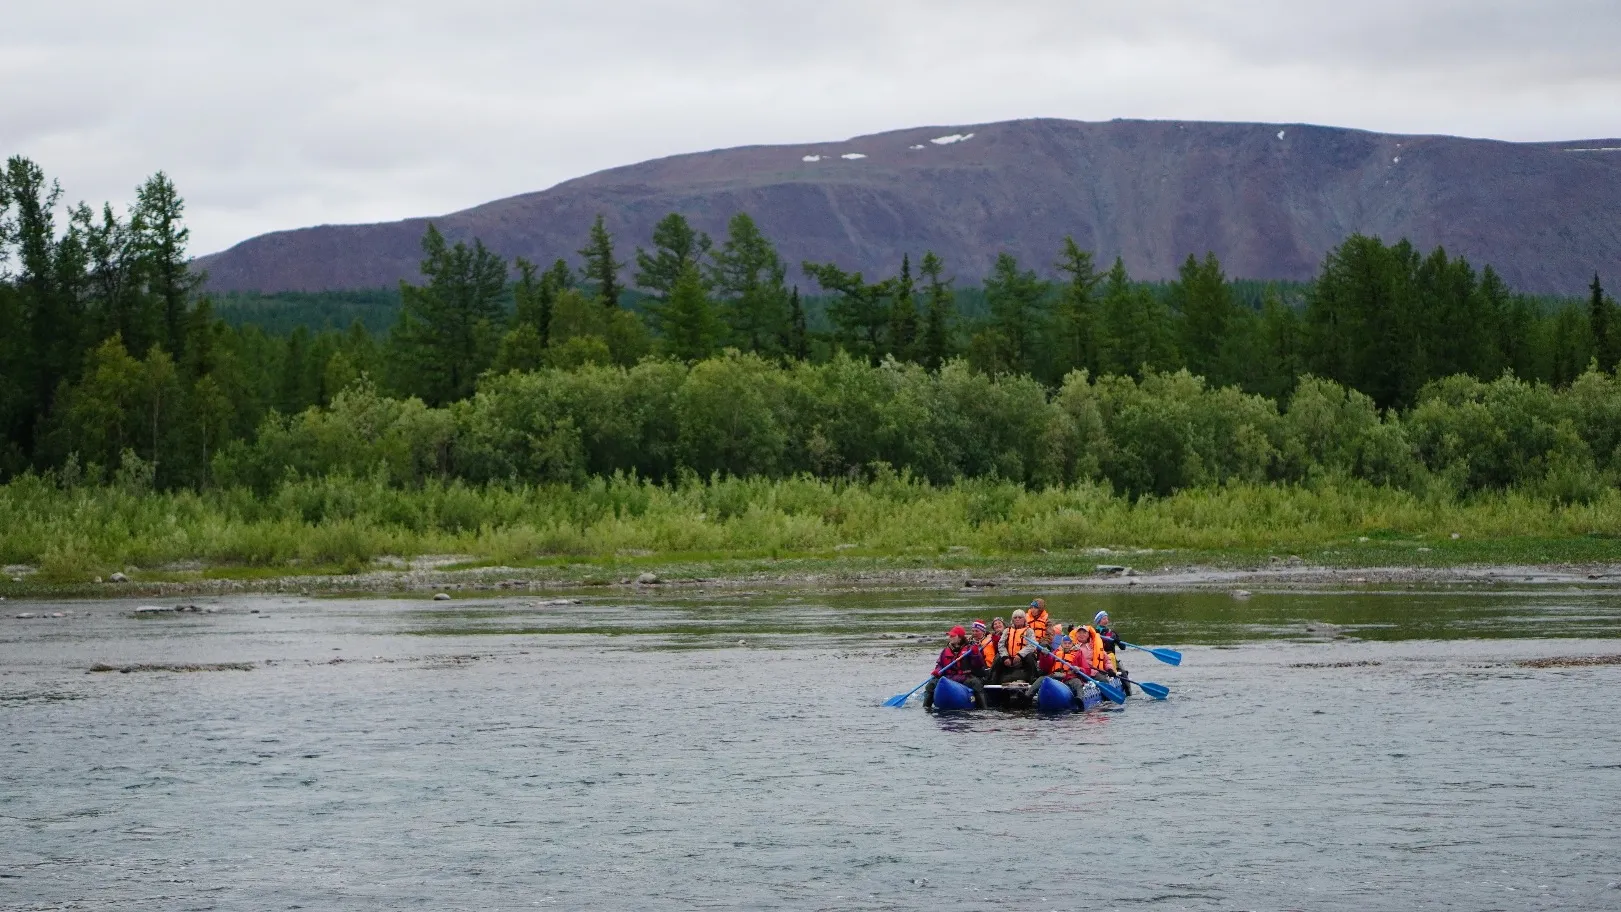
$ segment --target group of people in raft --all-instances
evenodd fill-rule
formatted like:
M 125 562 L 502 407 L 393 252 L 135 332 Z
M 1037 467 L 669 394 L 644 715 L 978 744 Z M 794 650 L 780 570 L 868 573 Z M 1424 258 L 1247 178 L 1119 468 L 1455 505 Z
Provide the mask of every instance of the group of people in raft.
M 1043 677 L 1050 677 L 1070 687 L 1078 702 L 1088 677 L 1112 682 L 1129 695 L 1132 687 L 1118 656 L 1119 639 L 1110 626 L 1108 612 L 1098 611 L 1091 625 L 1076 625 L 1066 630 L 1063 624 L 1050 621 L 1044 600 L 1038 597 L 1025 609 L 1014 610 L 1010 623 L 996 617 L 988 628 L 983 620 L 973 620 L 971 632 L 958 625 L 952 628 L 925 690 L 924 709 L 932 709 L 934 692 L 941 676 L 971 688 L 977 707 L 985 708 L 984 685 L 1026 682 L 1033 689 Z

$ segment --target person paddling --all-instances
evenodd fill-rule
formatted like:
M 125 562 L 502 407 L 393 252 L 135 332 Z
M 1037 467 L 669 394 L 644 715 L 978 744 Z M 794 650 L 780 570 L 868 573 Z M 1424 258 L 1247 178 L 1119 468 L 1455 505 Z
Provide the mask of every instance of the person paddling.
M 956 626 L 949 631 L 947 644 L 938 658 L 933 674 L 924 691 L 924 709 L 932 709 L 934 693 L 941 677 L 945 677 L 970 688 L 974 693 L 975 705 L 979 708 L 985 708 L 982 674 L 984 670 L 983 654 L 978 646 L 970 643 L 964 628 Z
M 1110 619 L 1107 611 L 1099 611 L 1094 617 L 1094 626 L 1103 652 L 1107 658 L 1109 670 L 1118 677 L 1123 690 L 1128 696 L 1131 691 L 1129 678 L 1120 660 L 1122 654 L 1119 649 L 1119 638 L 1110 626 Z
M 1013 613 L 1011 626 L 1006 629 L 999 641 L 997 662 L 993 675 L 993 683 L 1000 684 L 1009 681 L 1030 681 L 1037 677 L 1037 638 L 1029 628 L 1025 611 L 1021 609 Z
M 1082 705 L 1082 689 L 1087 682 L 1086 678 L 1076 673 L 1076 669 L 1087 675 L 1096 675 L 1091 662 L 1090 649 L 1066 639 L 1059 642 L 1053 650 L 1050 670 L 1044 675 L 1066 685 L 1074 695 L 1077 705 Z M 1032 691 L 1040 686 L 1039 677 L 1032 685 Z

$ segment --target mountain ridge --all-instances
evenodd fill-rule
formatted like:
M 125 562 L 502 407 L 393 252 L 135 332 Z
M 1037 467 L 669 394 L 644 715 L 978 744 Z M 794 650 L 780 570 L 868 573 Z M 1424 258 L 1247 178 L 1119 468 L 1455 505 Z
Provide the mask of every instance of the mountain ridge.
M 1066 234 L 1107 263 L 1118 254 L 1139 279 L 1168 279 L 1187 255 L 1214 251 L 1232 278 L 1305 279 L 1315 274 L 1325 253 L 1353 232 L 1410 239 L 1423 250 L 1440 245 L 1480 266 L 1491 264 L 1513 287 L 1532 292 L 1577 294 L 1595 271 L 1614 274 L 1621 262 L 1621 139 L 1523 143 L 1433 135 L 1405 135 L 1317 125 L 1124 120 L 1089 122 L 1039 118 L 972 125 L 913 127 L 830 142 L 748 146 L 676 155 L 615 167 L 439 216 L 357 225 L 326 225 L 267 233 L 193 262 L 208 273 L 210 289 L 269 292 L 372 288 L 418 278 L 419 239 L 430 221 L 452 239 L 481 238 L 494 252 L 541 262 L 574 257 L 594 216 L 603 214 L 626 262 L 662 216 L 676 210 L 719 240 L 731 214 L 747 210 L 777 244 L 795 277 L 801 260 L 830 261 L 874 275 L 896 270 L 902 254 L 933 249 L 963 281 L 976 281 L 1004 249 L 1030 268 L 1047 273 Z

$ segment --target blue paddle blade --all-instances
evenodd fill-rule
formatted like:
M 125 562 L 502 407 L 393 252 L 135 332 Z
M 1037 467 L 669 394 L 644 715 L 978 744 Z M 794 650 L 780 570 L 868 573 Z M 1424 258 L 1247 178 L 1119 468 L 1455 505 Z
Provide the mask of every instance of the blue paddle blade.
M 1113 685 L 1104 682 L 1100 680 L 1094 679 L 1099 689 L 1107 699 L 1119 705 L 1123 705 L 1126 699 L 1124 693 L 1119 689 Z
M 1161 661 L 1174 666 L 1180 666 L 1182 659 L 1182 655 L 1175 650 L 1158 648 L 1151 650 L 1151 654 Z
M 1157 700 L 1164 700 L 1169 694 L 1169 688 L 1153 682 L 1134 682 L 1137 687 Z
M 883 705 L 890 707 L 898 707 L 903 705 L 911 695 L 910 693 L 896 695 L 884 701 Z

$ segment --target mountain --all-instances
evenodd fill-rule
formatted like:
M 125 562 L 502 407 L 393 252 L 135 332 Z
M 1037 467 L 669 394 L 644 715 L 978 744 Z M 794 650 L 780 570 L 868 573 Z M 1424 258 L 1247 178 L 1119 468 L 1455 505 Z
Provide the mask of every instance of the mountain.
M 269 233 L 197 260 L 215 290 L 285 291 L 373 288 L 418 278 L 419 241 L 430 220 L 452 239 L 480 238 L 496 252 L 546 263 L 562 255 L 574 262 L 593 218 L 602 212 L 627 262 L 637 245 L 648 245 L 653 223 L 675 210 L 719 240 L 730 215 L 746 210 L 778 245 L 796 281 L 801 260 L 829 261 L 876 276 L 894 272 L 903 254 L 935 250 L 955 274 L 970 282 L 986 274 L 999 250 L 1015 253 L 1023 264 L 1048 272 L 1067 233 L 1106 264 L 1119 254 L 1136 278 L 1170 278 L 1186 255 L 1215 251 L 1231 277 L 1301 279 L 1315 275 L 1326 251 L 1355 231 L 1411 241 L 1494 266 L 1514 288 L 1543 293 L 1582 294 L 1593 272 L 1621 273 L 1621 140 L 1519 143 L 1440 136 L 1405 136 L 1309 125 L 1142 121 L 1082 122 L 1040 119 L 956 127 L 915 128 L 814 145 L 752 146 L 669 157 L 605 171 L 451 214 L 379 224 L 323 226 Z

